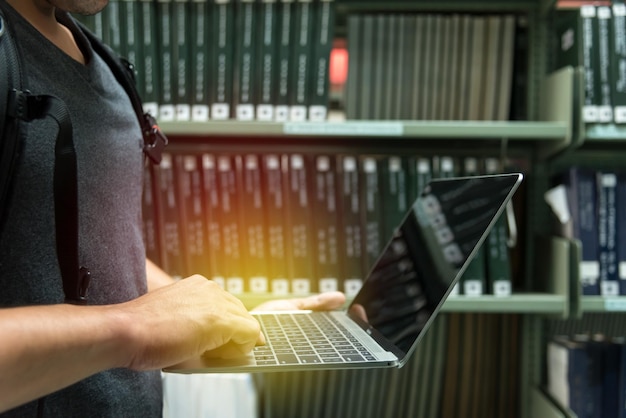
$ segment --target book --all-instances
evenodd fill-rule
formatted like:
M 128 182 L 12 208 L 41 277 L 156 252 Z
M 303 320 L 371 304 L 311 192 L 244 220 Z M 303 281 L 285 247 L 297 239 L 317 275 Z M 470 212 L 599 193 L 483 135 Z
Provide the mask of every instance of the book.
M 158 28 L 155 32 L 158 46 L 158 55 L 154 61 L 159 66 L 160 82 L 160 90 L 158 114 L 158 119 L 162 122 L 169 122 L 176 120 L 176 113 L 174 100 L 176 80 L 175 63 L 175 51 L 176 47 L 174 34 L 175 30 L 174 24 L 175 22 L 173 11 L 174 0 L 157 0 L 156 4 L 157 10 Z
M 255 103 L 256 113 L 256 119 L 260 121 L 273 121 L 275 117 L 277 70 L 279 62 L 277 56 L 279 36 L 278 27 L 278 5 L 277 0 L 261 0 L 260 5 L 258 21 L 258 36 L 256 42 L 258 46 L 257 54 L 259 63 L 256 67 L 255 83 L 257 83 L 257 88 L 258 92 Z
M 618 237 L 617 243 L 618 253 L 618 271 L 620 287 L 620 295 L 626 295 L 626 214 L 626 174 L 621 171 L 617 173 L 617 196 L 616 207 L 617 218 L 616 220 L 617 224 L 616 228 Z
M 335 23 L 335 0 L 315 0 L 313 4 L 314 23 L 314 31 L 312 45 L 313 51 L 311 61 L 311 69 L 310 73 L 308 110 L 309 120 L 314 121 L 323 121 L 327 119 L 329 103 L 329 76 L 330 54 L 333 46 Z
M 473 259 L 464 272 L 460 280 L 460 292 L 467 296 L 480 296 L 486 293 L 487 287 L 486 279 L 487 277 L 485 246 L 481 245 L 478 249 Z M 466 157 L 463 162 L 463 176 L 472 176 L 480 174 L 479 162 L 477 157 Z
M 363 272 L 369 272 L 381 254 L 382 246 L 386 243 L 383 229 L 385 219 L 381 202 L 384 201 L 379 182 L 380 177 L 379 168 L 380 163 L 378 157 L 366 155 L 360 157 L 360 162 L 359 166 L 361 171 L 360 178 L 360 201 L 362 219 L 363 245 Z
M 344 93 L 345 97 L 344 105 L 345 109 L 346 119 L 351 120 L 359 118 L 360 102 L 359 95 L 361 87 L 365 87 L 360 80 L 360 72 L 364 67 L 361 63 L 361 45 L 363 36 L 360 30 L 362 24 L 362 20 L 361 16 L 351 14 L 346 17 L 347 23 L 347 35 L 346 33 L 347 43 L 346 47 L 348 54 L 348 70 Z
M 242 226 L 241 238 L 243 257 L 245 261 L 245 276 L 248 282 L 246 287 L 253 293 L 269 293 L 269 282 L 267 276 L 267 244 L 265 222 L 265 205 L 262 187 L 261 162 L 259 156 L 255 154 L 243 154 L 242 159 L 242 181 L 240 189 L 241 218 Z
M 191 120 L 195 122 L 205 122 L 209 120 L 210 116 L 209 90 L 212 79 L 212 69 L 210 64 L 211 52 L 210 45 L 208 37 L 211 32 L 210 6 L 210 2 L 203 0 L 192 0 L 190 6 L 190 22 L 191 32 L 195 35 L 189 37 L 190 47 L 189 55 L 190 79 Z
M 218 120 L 226 120 L 231 118 L 231 109 L 233 98 L 234 59 L 233 46 L 235 43 L 234 20 L 234 0 L 213 0 L 211 4 L 212 8 L 211 13 L 212 18 L 211 25 L 213 29 L 211 37 L 213 43 L 211 47 L 212 55 L 211 66 L 213 73 L 209 98 L 211 105 L 210 113 L 211 119 Z
M 180 279 L 186 276 L 187 273 L 184 262 L 184 255 L 182 226 L 181 215 L 178 208 L 178 200 L 175 174 L 174 173 L 174 156 L 169 153 L 163 153 L 161 162 L 158 166 L 154 166 L 155 195 L 157 207 L 158 228 L 160 232 L 159 236 L 160 240 L 159 247 L 161 251 L 160 257 L 161 263 L 160 267 L 171 276 L 175 279 Z
M 598 122 L 599 118 L 595 83 L 594 46 L 597 45 L 594 26 L 596 21 L 596 10 L 594 5 L 585 5 L 574 8 L 558 8 L 554 11 L 555 45 L 554 51 L 555 61 L 555 70 L 568 66 L 584 68 L 584 96 L 581 111 L 582 120 L 586 123 L 593 123 Z
M 244 274 L 245 261 L 243 257 L 241 209 L 241 201 L 239 195 L 241 189 L 242 159 L 241 155 L 219 154 L 217 158 L 217 176 L 219 195 L 219 218 L 221 230 L 223 263 L 226 290 L 234 294 L 242 294 L 246 290 Z
M 293 54 L 292 47 L 292 35 L 295 29 L 295 0 L 279 0 L 278 9 L 278 40 L 276 82 L 276 97 L 275 120 L 279 122 L 284 122 L 289 120 L 290 92 L 291 88 L 290 84 L 292 69 L 291 63 Z
M 343 290 L 347 297 L 354 297 L 361 287 L 364 273 L 362 266 L 362 245 L 360 192 L 358 159 L 353 155 L 337 155 L 337 168 L 339 175 L 339 197 L 338 201 L 340 210 L 340 257 L 342 261 L 342 274 L 341 279 Z
M 316 261 L 315 266 L 317 274 L 318 288 L 320 292 L 340 290 L 340 283 L 341 267 L 339 253 L 339 211 L 337 199 L 337 170 L 335 156 L 324 154 L 314 155 L 314 161 L 312 167 L 313 176 L 311 196 L 311 203 L 313 207 L 313 231 L 315 256 Z
M 309 199 L 310 181 L 309 177 L 311 173 L 310 160 L 305 155 L 296 153 L 282 155 L 282 161 L 287 228 L 286 232 L 287 242 L 286 249 L 287 259 L 291 284 L 291 290 L 293 294 L 307 294 L 318 291 L 314 280 L 316 276 L 314 271 L 313 256 L 314 252 L 313 247 L 314 243 L 313 238 L 312 210 L 313 206 Z
M 289 120 L 298 122 L 308 120 L 307 112 L 309 101 L 309 91 L 308 87 L 312 53 L 313 25 L 313 0 L 296 0 L 294 11 L 294 26 L 291 41 L 291 50 L 289 92 Z
M 349 68 L 351 67 L 358 72 L 358 80 L 359 84 L 354 86 L 358 93 L 357 110 L 355 115 L 356 119 L 369 119 L 373 118 L 374 112 L 373 108 L 376 98 L 374 90 L 375 76 L 374 68 L 376 64 L 374 53 L 376 34 L 375 30 L 376 26 L 376 16 L 368 15 L 361 16 L 359 27 L 359 39 L 360 47 L 358 56 L 354 58 L 361 57 L 359 62 L 349 56 Z
M 176 187 L 178 191 L 177 201 L 180 214 L 181 238 L 184 244 L 182 256 L 185 264 L 185 277 L 194 274 L 200 274 L 206 277 L 210 277 L 210 269 L 207 263 L 206 251 L 207 245 L 204 209 L 202 175 L 200 162 L 197 154 L 174 154 L 173 164 L 176 176 Z
M 486 105 L 485 98 L 485 84 L 484 79 L 486 55 L 489 53 L 484 47 L 487 37 L 487 18 L 483 16 L 473 16 L 472 20 L 470 64 L 469 83 L 469 94 L 467 97 L 467 102 L 468 120 L 482 120 L 484 116 L 481 111 Z
M 611 85 L 614 121 L 617 124 L 621 124 L 626 123 L 626 6 L 622 0 L 616 1 L 612 1 L 612 22 L 610 35 L 611 78 L 612 76 Z
M 121 33 L 122 55 L 133 67 L 136 86 L 141 95 L 141 90 L 144 83 L 143 76 L 143 72 L 137 70 L 137 65 L 141 63 L 141 58 L 142 50 L 140 42 L 141 27 L 140 12 L 140 2 L 133 0 L 123 0 L 119 3 L 120 11 L 120 15 L 122 19 L 119 30 Z
M 510 254 L 510 250 L 508 244 L 508 239 L 509 233 L 506 215 L 503 213 L 496 221 L 484 244 L 485 248 L 487 277 L 487 292 L 495 296 L 510 296 L 512 292 L 512 276 Z M 498 159 L 494 158 L 488 158 L 484 161 L 486 174 L 496 174 L 502 172 L 502 168 Z
M 160 72 L 160 67 L 158 61 L 159 54 L 157 34 L 158 28 L 157 9 L 152 1 L 148 0 L 140 0 L 139 5 L 141 36 L 139 36 L 142 51 L 141 60 L 138 64 L 138 72 L 142 74 L 138 77 L 144 82 L 139 86 L 139 90 L 143 103 L 144 111 L 156 118 L 159 114 L 159 104 L 161 95 L 160 90 L 161 79 Z
M 611 64 L 612 59 L 610 49 L 611 36 L 610 29 L 612 25 L 612 18 L 611 7 L 607 6 L 596 6 L 596 32 L 597 40 L 595 48 L 596 67 L 595 78 L 598 112 L 598 122 L 603 123 L 609 123 L 613 121 L 612 87 Z
M 285 194 L 283 186 L 283 173 L 280 155 L 269 153 L 260 156 L 261 160 L 262 185 L 265 207 L 265 221 L 268 244 L 267 254 L 268 274 L 272 294 L 279 295 L 286 295 L 290 292 L 288 271 L 287 267 L 286 210 Z
M 159 234 L 157 209 L 158 211 L 156 195 L 154 194 L 158 192 L 155 188 L 155 176 L 153 173 L 154 167 L 150 164 L 144 165 L 144 185 L 142 197 L 142 221 L 144 244 L 146 252 L 146 257 L 157 265 L 162 265 Z
M 511 108 L 512 91 L 514 71 L 514 62 L 516 46 L 516 17 L 512 15 L 506 15 L 501 17 L 502 21 L 500 36 L 502 41 L 499 44 L 499 60 L 498 65 L 499 83 L 497 89 L 495 120 L 509 120 L 509 116 Z
M 593 412 L 593 400 L 589 382 L 589 374 L 593 364 L 588 353 L 587 344 L 582 341 L 574 341 L 564 337 L 558 337 L 548 342 L 547 351 L 547 390 L 562 406 L 570 409 L 579 416 L 592 416 L 588 413 Z
M 411 202 L 408 199 L 409 179 L 407 175 L 406 161 L 401 156 L 391 155 L 383 158 L 381 162 L 381 178 L 380 191 L 383 208 L 382 237 L 382 242 L 387 242 L 393 235 L 397 226 L 398 226 L 405 215 Z
M 191 20 L 189 10 L 190 6 L 188 0 L 174 0 L 172 8 L 173 21 L 172 36 L 173 57 L 172 66 L 172 87 L 175 116 L 175 120 L 180 121 L 187 121 L 191 120 L 191 105 L 192 99 L 190 87 L 191 85 L 191 73 L 190 56 L 191 50 L 190 46 L 192 37 L 189 30 Z
M 219 186 L 217 172 L 217 161 L 215 153 L 204 152 L 200 155 L 202 174 L 203 196 L 204 203 L 203 207 L 207 240 L 207 250 L 205 256 L 210 269 L 207 277 L 216 282 L 223 288 L 226 288 L 224 262 L 221 225 L 219 216 L 221 211 L 220 204 Z
M 599 272 L 600 294 L 603 296 L 619 296 L 620 292 L 618 264 L 617 243 L 618 238 L 617 231 L 617 176 L 614 172 L 601 171 L 597 171 L 598 221 L 598 254 Z
M 559 177 L 556 182 L 565 186 L 569 211 L 572 218 L 563 226 L 562 235 L 567 238 L 580 240 L 582 247 L 582 257 L 579 272 L 583 295 L 600 295 L 599 280 L 597 214 L 597 184 L 595 172 L 590 169 L 574 166 L 566 170 Z
M 238 120 L 249 121 L 254 119 L 255 115 L 255 107 L 257 83 L 255 81 L 256 68 L 257 64 L 256 50 L 257 44 L 254 37 L 257 32 L 257 13 L 254 0 L 235 0 L 235 50 L 234 65 L 235 73 L 234 92 L 233 97 L 235 105 L 235 118 Z

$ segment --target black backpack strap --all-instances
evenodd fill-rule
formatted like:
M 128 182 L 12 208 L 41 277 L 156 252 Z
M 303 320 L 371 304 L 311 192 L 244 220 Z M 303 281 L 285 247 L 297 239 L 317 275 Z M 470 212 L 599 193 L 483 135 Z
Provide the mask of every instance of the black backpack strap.
M 144 142 L 144 151 L 146 155 L 154 163 L 159 163 L 164 149 L 168 143 L 168 139 L 158 126 L 155 118 L 148 113 L 144 113 L 141 99 L 137 90 L 134 75 L 134 69 L 133 65 L 124 59 L 122 59 L 116 54 L 81 23 L 77 22 L 80 28 L 87 38 L 95 52 L 105 61 L 110 68 L 118 82 L 123 86 L 129 97 L 142 129 Z
M 2 134 L 2 179 L 2 203 L 4 208 L 9 195 L 11 180 L 19 153 L 21 140 L 20 133 L 20 121 L 28 122 L 37 119 L 51 117 L 58 125 L 55 149 L 54 182 L 54 198 L 57 256 L 63 281 L 63 287 L 67 303 L 83 304 L 87 303 L 87 289 L 90 277 L 89 270 L 80 266 L 78 254 L 78 213 L 77 170 L 76 156 L 73 139 L 72 123 L 65 103 L 59 98 L 49 95 L 34 95 L 23 89 L 23 81 L 21 56 L 9 27 L 5 23 L 0 9 L 0 53 L 7 66 L 2 73 L 8 75 L 1 78 L 8 83 L 0 85 L 0 94 L 7 94 L 2 102 L 0 130 Z M 5 166 L 5 161 L 10 162 Z

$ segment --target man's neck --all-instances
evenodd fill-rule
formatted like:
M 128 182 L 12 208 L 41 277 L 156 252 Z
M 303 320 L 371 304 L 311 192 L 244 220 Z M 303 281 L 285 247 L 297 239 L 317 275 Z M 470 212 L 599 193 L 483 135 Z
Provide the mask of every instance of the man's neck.
M 7 0 L 7 2 L 44 36 L 73 59 L 83 64 L 85 63 L 85 59 L 69 29 L 58 22 L 55 15 L 56 11 L 55 7 L 44 0 Z

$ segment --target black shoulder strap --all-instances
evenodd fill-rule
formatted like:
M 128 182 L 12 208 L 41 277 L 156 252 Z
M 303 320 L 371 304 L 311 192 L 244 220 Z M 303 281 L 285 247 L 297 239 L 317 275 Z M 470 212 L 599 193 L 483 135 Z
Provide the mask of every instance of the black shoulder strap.
M 144 142 L 144 151 L 147 157 L 151 159 L 153 163 L 159 163 L 161 160 L 161 155 L 168 142 L 167 137 L 163 134 L 158 126 L 155 118 L 148 113 L 144 113 L 141 99 L 137 90 L 134 75 L 134 68 L 132 64 L 121 58 L 116 54 L 81 23 L 76 22 L 89 41 L 94 51 L 107 63 L 117 80 L 123 87 L 126 91 L 130 99 L 142 129 Z
M 21 151 L 20 123 L 48 117 L 52 118 L 58 125 L 57 137 L 55 147 L 55 162 L 53 178 L 57 256 L 63 281 L 63 287 L 67 303 L 86 304 L 89 270 L 80 266 L 78 254 L 78 212 L 77 167 L 71 120 L 65 103 L 57 97 L 49 95 L 34 95 L 25 89 L 25 79 L 22 73 L 23 63 L 11 29 L 6 23 L 0 9 L 0 57 L 0 74 L 7 74 L 6 78 L 1 76 L 0 93 L 4 99 L 0 101 L 0 131 L 2 138 L 0 145 L 1 174 L 0 183 L 2 209 L 6 207 L 11 191 L 12 183 L 11 179 Z M 5 214 L 1 216 L 3 223 Z

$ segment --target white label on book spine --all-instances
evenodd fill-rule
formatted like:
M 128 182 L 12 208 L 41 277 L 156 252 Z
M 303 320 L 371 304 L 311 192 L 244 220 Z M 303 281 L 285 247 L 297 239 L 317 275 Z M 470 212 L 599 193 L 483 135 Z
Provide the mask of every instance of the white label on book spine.
M 604 296 L 619 296 L 619 282 L 617 281 L 602 281 L 601 284 L 601 295 Z
M 306 278 L 296 278 L 292 280 L 292 293 L 298 295 L 305 295 L 310 293 L 311 289 L 310 280 Z
M 254 120 L 255 113 L 254 110 L 254 106 L 250 104 L 241 104 L 236 106 L 236 119 L 238 120 L 245 121 L 249 121 Z
M 259 105 L 258 104 L 256 114 L 257 112 L 257 120 L 262 121 L 272 121 L 274 118 L 274 106 L 270 105 Z
M 204 122 L 209 120 L 209 107 L 206 105 L 194 105 L 191 111 L 191 115 L 192 121 L 197 122 Z
M 404 131 L 402 122 L 364 122 L 326 123 L 312 122 L 308 123 L 304 123 L 286 123 L 283 128 L 284 134 L 303 135 L 330 135 L 363 136 L 402 136 Z
M 344 283 L 344 291 L 345 293 L 347 298 L 355 297 L 361 288 L 362 284 L 362 280 L 360 279 L 346 279 Z
M 319 281 L 318 285 L 320 293 L 321 292 L 330 292 L 337 291 L 338 289 L 338 280 L 335 278 L 321 278 Z
M 179 121 L 187 121 L 191 120 L 191 109 L 190 105 L 186 104 L 179 104 L 175 106 L 176 114 L 176 120 Z
M 163 122 L 170 122 L 175 120 L 176 115 L 175 106 L 173 105 L 161 105 L 159 108 L 158 119 Z
M 512 292 L 511 286 L 511 282 L 507 280 L 498 280 L 500 281 L 495 281 L 493 284 L 493 292 L 494 296 L 502 297 L 506 296 L 510 296 Z
M 230 277 L 226 279 L 226 290 L 231 293 L 234 294 L 243 294 L 244 292 L 244 282 L 243 278 L 237 277 Z
M 478 280 L 468 280 L 463 282 L 463 294 L 467 296 L 481 296 L 483 293 L 483 286 L 482 281 Z
M 272 294 L 281 296 L 290 294 L 289 293 L 289 283 L 288 279 L 276 279 L 272 280 Z
M 220 103 L 216 103 L 212 105 L 211 113 L 212 115 L 212 119 L 219 120 L 225 120 L 229 119 L 230 109 L 229 111 L 229 106 L 228 104 Z
M 251 277 L 250 280 L 250 291 L 253 293 L 267 293 L 269 289 L 267 277 Z

